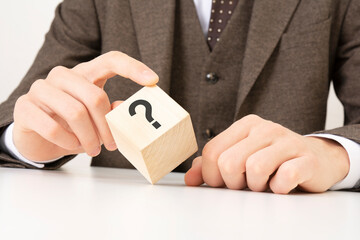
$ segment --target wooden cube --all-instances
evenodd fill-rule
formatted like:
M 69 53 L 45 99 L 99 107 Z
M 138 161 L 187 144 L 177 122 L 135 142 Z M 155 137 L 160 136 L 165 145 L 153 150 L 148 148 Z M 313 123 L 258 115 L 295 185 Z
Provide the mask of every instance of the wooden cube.
M 151 87 L 144 87 L 106 115 L 106 119 L 119 150 L 142 174 L 149 182 L 153 184 L 170 172 L 198 150 L 198 148 L 190 116 L 187 112 L 161 89 L 157 86 Z

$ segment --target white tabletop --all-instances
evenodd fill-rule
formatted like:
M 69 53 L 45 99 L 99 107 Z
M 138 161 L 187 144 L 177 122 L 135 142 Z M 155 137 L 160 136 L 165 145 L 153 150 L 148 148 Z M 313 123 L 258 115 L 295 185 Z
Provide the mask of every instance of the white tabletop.
M 47 171 L 0 168 L 0 239 L 108 239 L 311 239 L 360 239 L 360 193 L 344 192 L 329 192 L 321 194 L 309 194 L 299 193 L 288 195 L 277 195 L 270 193 L 258 193 L 247 191 L 235 191 L 224 189 L 215 189 L 207 187 L 186 187 L 183 180 L 184 174 L 170 173 L 155 185 L 151 185 L 135 170 L 116 169 L 92 167 L 71 163 L 56 171 Z

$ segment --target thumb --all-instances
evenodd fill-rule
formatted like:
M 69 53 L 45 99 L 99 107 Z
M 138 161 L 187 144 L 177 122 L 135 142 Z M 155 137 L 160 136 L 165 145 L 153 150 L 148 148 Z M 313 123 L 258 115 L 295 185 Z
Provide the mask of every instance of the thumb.
M 204 183 L 202 175 L 202 158 L 201 156 L 196 158 L 193 161 L 192 166 L 185 175 L 184 180 L 185 180 L 185 184 L 189 186 L 199 186 L 203 184 Z
M 116 107 L 120 105 L 123 101 L 114 101 L 111 105 L 111 110 L 115 109 Z

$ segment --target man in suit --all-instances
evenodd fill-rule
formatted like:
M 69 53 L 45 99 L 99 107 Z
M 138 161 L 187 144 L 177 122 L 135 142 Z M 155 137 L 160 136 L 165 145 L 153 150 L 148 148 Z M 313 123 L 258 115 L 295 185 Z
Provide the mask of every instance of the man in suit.
M 360 111 L 360 0 L 324 0 L 252 1 L 248 0 L 230 1 L 213 0 L 210 19 L 201 18 L 204 1 L 183 0 L 171 1 L 166 0 L 150 1 L 132 0 L 126 1 L 66 0 L 57 8 L 55 18 L 44 44 L 27 75 L 6 102 L 0 106 L 0 126 L 4 139 L 11 139 L 2 149 L 0 160 L 1 166 L 56 169 L 68 161 L 77 153 L 85 152 L 93 157 L 92 166 L 133 167 L 116 150 L 115 144 L 104 117 L 118 102 L 114 101 L 127 98 L 143 85 L 158 85 L 166 91 L 191 114 L 200 149 L 194 161 L 188 160 L 178 167 L 176 171 L 186 171 L 185 183 L 195 186 L 205 183 L 210 186 L 237 189 L 249 188 L 254 191 L 264 191 L 269 188 L 276 193 L 287 193 L 297 187 L 310 192 L 321 192 L 329 189 L 358 188 L 359 172 Z M 345 109 L 345 127 L 323 132 L 329 84 L 332 80 Z M 224 27 L 222 14 L 230 14 L 231 18 Z M 237 5 L 225 11 L 220 8 L 226 5 Z M 212 29 L 214 22 L 218 23 L 217 29 Z M 215 30 L 218 35 L 211 35 Z

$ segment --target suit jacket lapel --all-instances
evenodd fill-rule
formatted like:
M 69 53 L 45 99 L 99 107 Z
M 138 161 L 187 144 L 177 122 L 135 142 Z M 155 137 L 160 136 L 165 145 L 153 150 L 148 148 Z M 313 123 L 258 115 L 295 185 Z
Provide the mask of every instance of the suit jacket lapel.
M 171 65 L 173 46 L 174 25 L 175 15 L 175 1 L 163 0 L 152 1 L 134 0 L 130 0 L 130 4 L 132 13 L 135 30 L 137 35 L 138 45 L 140 52 L 142 62 L 154 70 L 159 76 L 160 80 L 158 84 L 163 90 L 169 93 L 170 87 Z
M 253 10 L 249 28 L 241 75 L 236 106 L 237 111 L 236 112 L 235 117 L 237 117 L 241 105 L 270 57 L 278 43 L 299 2 L 299 0 L 289 0 L 285 1 L 281 0 L 274 0 L 270 1 L 266 0 L 259 0 L 254 2 Z

